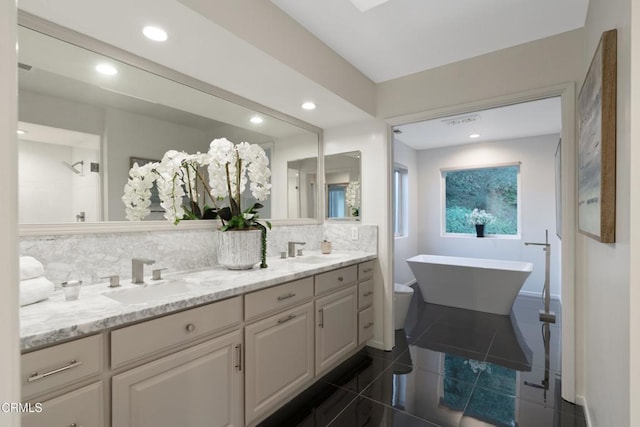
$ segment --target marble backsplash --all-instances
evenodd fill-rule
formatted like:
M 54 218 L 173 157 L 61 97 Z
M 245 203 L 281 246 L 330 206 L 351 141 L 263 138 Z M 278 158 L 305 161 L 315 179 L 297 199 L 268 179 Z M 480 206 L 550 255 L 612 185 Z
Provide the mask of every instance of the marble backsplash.
M 135 232 L 127 233 L 107 233 L 49 236 L 27 236 L 20 238 L 20 255 L 33 256 L 45 265 L 45 275 L 57 285 L 65 280 L 78 279 L 87 284 L 101 283 L 106 281 L 103 277 L 118 274 L 123 281 L 131 279 L 131 258 L 148 258 L 157 261 L 147 272 L 154 268 L 166 268 L 168 272 L 194 269 L 215 266 L 217 262 L 216 249 L 216 230 L 177 230 L 170 231 Z M 267 256 L 277 256 L 286 249 L 288 241 L 306 242 L 302 250 L 318 250 L 320 242 L 325 239 L 333 242 L 333 250 L 338 251 L 362 250 L 377 252 L 377 227 L 356 224 L 326 223 L 321 225 L 276 226 L 268 233 L 267 246 Z M 352 229 L 357 228 L 357 240 L 352 239 Z

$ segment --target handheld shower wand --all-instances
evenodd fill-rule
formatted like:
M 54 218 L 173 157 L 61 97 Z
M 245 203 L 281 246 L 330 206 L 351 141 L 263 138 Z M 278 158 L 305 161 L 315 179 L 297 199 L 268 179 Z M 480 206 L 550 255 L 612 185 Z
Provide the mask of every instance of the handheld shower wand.
M 556 323 L 556 314 L 550 311 L 550 258 L 551 246 L 548 239 L 548 230 L 545 230 L 545 243 L 539 243 L 525 242 L 525 246 L 533 245 L 542 246 L 546 254 L 545 259 L 545 280 L 543 290 L 545 308 L 543 312 L 542 309 L 539 314 L 539 320 L 545 322 Z

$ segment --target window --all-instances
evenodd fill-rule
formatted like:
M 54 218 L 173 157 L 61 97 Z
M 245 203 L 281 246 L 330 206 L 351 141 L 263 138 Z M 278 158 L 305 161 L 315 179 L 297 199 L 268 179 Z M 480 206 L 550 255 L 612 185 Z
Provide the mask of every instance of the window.
M 347 209 L 346 200 L 346 189 L 348 184 L 328 184 L 328 218 L 341 218 L 346 216 Z
M 463 169 L 454 169 L 442 170 L 442 177 L 444 182 L 445 196 L 444 233 L 452 233 L 471 234 L 476 232 L 474 226 L 468 222 L 467 216 L 475 209 L 484 210 L 495 217 L 494 221 L 485 226 L 485 233 L 499 235 L 519 235 L 519 182 L 520 164 L 515 164 L 497 166 Z
M 393 221 L 394 237 L 400 237 L 408 235 L 408 173 L 407 169 L 395 164 L 393 172 Z

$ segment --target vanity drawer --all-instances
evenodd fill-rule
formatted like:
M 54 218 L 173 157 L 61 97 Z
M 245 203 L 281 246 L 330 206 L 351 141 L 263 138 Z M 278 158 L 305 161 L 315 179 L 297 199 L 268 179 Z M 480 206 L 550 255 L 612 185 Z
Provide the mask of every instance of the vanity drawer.
M 367 280 L 373 278 L 374 266 L 374 261 L 372 260 L 373 261 L 369 261 L 362 263 L 361 262 L 358 266 L 358 280 L 361 281 Z
M 372 305 L 373 304 L 374 288 L 372 279 L 363 282 L 358 284 L 358 310 L 361 310 Z
M 313 295 L 313 277 L 309 277 L 269 288 L 245 295 L 245 320 L 247 320 L 258 317 L 269 312 L 288 307 L 304 300 L 310 299 Z
M 319 295 L 341 287 L 353 284 L 357 279 L 357 266 L 354 265 L 319 274 L 315 278 L 315 294 Z
M 25 413 L 21 419 L 21 423 L 22 427 L 78 426 L 91 426 L 100 427 L 104 426 L 103 393 L 103 387 L 102 382 L 97 382 L 62 395 L 48 401 L 42 402 L 42 412 L 37 412 Z
M 242 319 L 242 298 L 238 296 L 233 298 L 148 321 L 120 329 L 111 332 L 111 369 L 116 368 L 159 351 L 170 348 L 200 337 L 239 323 Z
M 367 341 L 373 337 L 374 315 L 374 311 L 372 306 L 358 313 L 358 345 L 364 345 Z
M 27 397 L 53 390 L 83 379 L 100 373 L 103 365 L 103 345 L 102 335 L 96 335 L 72 341 L 22 355 L 21 360 L 21 373 L 22 393 L 23 397 Z

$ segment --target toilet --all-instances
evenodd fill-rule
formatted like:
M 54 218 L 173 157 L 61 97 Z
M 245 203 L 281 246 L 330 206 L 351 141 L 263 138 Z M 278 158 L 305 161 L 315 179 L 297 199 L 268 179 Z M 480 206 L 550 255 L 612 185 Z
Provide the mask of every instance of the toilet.
M 396 283 L 394 283 L 394 329 L 402 329 L 404 326 L 413 294 L 414 293 L 414 289 L 408 286 Z

